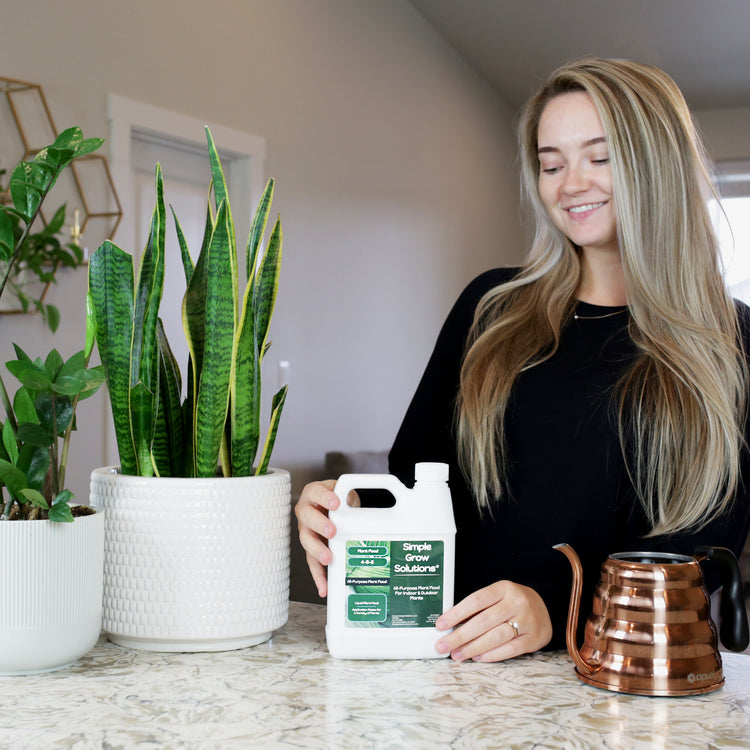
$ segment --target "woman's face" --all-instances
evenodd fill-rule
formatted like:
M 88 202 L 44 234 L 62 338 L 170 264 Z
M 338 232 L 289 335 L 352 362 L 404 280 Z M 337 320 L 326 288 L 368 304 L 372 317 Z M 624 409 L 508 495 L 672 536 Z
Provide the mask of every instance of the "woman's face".
M 538 152 L 540 167 L 538 182 L 540 196 L 555 225 L 575 244 L 582 248 L 584 253 L 599 252 L 619 252 L 617 237 L 616 211 L 612 191 L 612 177 L 608 148 L 600 118 L 588 94 L 584 92 L 572 92 L 557 96 L 549 101 L 543 110 L 538 129 Z

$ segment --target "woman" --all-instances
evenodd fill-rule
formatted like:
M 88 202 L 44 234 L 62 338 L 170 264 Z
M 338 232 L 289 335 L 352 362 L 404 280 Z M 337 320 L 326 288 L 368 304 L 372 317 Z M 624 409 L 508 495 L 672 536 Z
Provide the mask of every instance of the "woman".
M 748 531 L 750 503 L 740 480 L 748 465 L 744 445 L 748 375 L 744 351 L 750 351 L 750 323 L 746 307 L 733 304 L 722 282 L 717 242 L 705 205 L 712 192 L 707 162 L 684 100 L 674 81 L 659 69 L 630 62 L 589 58 L 560 68 L 527 104 L 520 123 L 522 183 L 536 216 L 536 236 L 527 262 L 522 269 L 497 269 L 481 275 L 467 287 L 449 315 L 389 457 L 391 472 L 410 482 L 415 461 L 449 462 L 456 520 L 456 605 L 439 618 L 437 628 L 451 631 L 437 645 L 456 660 L 497 661 L 542 648 L 563 648 L 570 575 L 567 561 L 551 546 L 567 541 L 579 552 L 585 571 L 584 603 L 590 601 L 602 559 L 614 551 L 659 549 L 691 554 L 697 543 L 731 547 L 738 555 Z M 301 539 L 319 594 L 326 595 L 325 566 L 331 559 L 325 542 L 336 532 L 326 513 L 339 505 L 330 481 L 306 486 L 296 507 Z

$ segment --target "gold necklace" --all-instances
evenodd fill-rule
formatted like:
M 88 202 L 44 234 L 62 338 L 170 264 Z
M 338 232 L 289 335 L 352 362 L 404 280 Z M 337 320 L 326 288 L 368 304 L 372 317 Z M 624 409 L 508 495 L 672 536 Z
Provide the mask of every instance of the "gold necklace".
M 573 316 L 575 320 L 595 320 L 608 318 L 613 316 L 618 315 L 628 310 L 626 305 L 623 309 L 610 313 L 602 315 L 596 316 L 580 316 L 575 311 Z

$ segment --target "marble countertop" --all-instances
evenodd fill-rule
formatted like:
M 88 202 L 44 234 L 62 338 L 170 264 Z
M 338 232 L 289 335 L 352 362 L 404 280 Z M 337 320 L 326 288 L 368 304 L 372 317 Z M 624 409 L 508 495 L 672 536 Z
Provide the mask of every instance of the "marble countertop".
M 18 750 L 161 748 L 302 748 L 312 750 L 384 748 L 599 748 L 750 748 L 750 656 L 724 654 L 725 686 L 701 697 L 655 698 L 623 695 L 594 688 L 578 680 L 566 652 L 539 654 L 497 664 L 457 664 L 447 660 L 403 661 L 348 661 L 331 659 L 324 644 L 325 607 L 292 602 L 289 621 L 269 642 L 247 649 L 222 653 L 172 654 L 129 650 L 101 639 L 92 652 L 68 669 L 42 675 L 0 679 L 0 747 Z

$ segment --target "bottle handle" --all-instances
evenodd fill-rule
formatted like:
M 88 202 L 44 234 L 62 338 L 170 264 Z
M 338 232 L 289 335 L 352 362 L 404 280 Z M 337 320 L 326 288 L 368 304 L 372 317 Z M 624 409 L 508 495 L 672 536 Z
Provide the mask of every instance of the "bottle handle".
M 720 635 L 723 645 L 730 650 L 738 652 L 746 649 L 750 640 L 750 634 L 748 628 L 747 612 L 744 597 L 740 570 L 735 555 L 731 550 L 722 547 L 700 546 L 695 549 L 695 555 L 703 555 L 707 559 L 716 561 L 721 567 L 723 584 L 720 608 Z
M 346 500 L 350 491 L 360 489 L 383 489 L 391 492 L 398 504 L 400 495 L 406 488 L 395 476 L 386 474 L 344 474 L 339 477 L 333 491 L 340 499 L 339 509 L 330 513 L 333 517 L 336 513 L 346 512 L 351 509 Z

